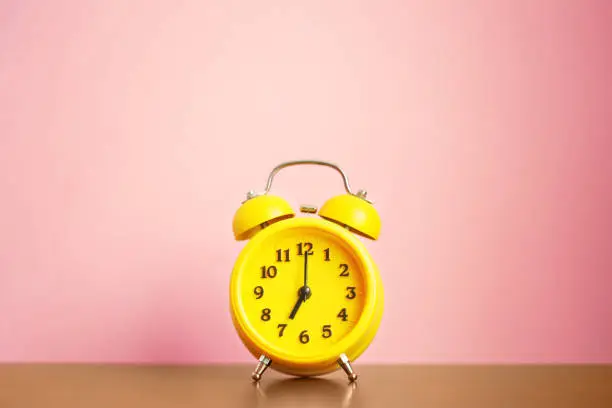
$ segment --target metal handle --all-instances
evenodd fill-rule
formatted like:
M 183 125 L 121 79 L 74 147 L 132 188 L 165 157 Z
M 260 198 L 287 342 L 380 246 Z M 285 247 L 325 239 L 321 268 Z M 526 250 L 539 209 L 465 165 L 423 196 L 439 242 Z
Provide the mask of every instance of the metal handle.
M 332 163 L 327 162 L 323 161 L 311 160 L 299 160 L 297 161 L 291 161 L 282 163 L 275 167 L 270 174 L 268 178 L 265 190 L 266 195 L 270 191 L 274 177 L 279 171 L 287 167 L 298 165 L 318 165 L 330 167 L 334 169 L 339 172 L 342 177 L 345 189 L 349 194 L 353 194 L 350 187 L 348 179 L 346 175 L 340 167 Z
M 259 195 L 267 194 L 271 188 L 273 180 L 277 173 L 284 168 L 297 165 L 317 165 L 329 167 L 334 169 L 341 175 L 346 192 L 364 199 L 365 199 L 368 193 L 364 190 L 360 190 L 356 193 L 353 193 L 350 187 L 348 178 L 342 169 L 337 165 L 329 162 L 316 160 L 299 160 L 295 161 L 290 161 L 279 164 L 272 170 L 268 178 L 264 193 L 256 193 L 253 191 L 249 191 L 246 198 L 249 199 Z

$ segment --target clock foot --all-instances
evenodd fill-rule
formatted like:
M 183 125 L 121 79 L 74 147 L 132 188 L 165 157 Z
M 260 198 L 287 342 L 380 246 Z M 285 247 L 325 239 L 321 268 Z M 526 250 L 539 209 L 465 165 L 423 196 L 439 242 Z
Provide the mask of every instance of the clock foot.
M 353 371 L 350 361 L 347 356 L 343 353 L 344 354 L 341 354 L 338 360 L 337 359 L 338 363 L 347 375 L 348 378 L 350 382 L 354 382 L 358 378 L 357 374 Z
M 251 378 L 256 382 L 258 382 L 261 378 L 266 369 L 270 366 L 271 362 L 271 359 L 264 355 L 261 355 L 260 357 L 257 365 L 254 372 L 252 373 Z

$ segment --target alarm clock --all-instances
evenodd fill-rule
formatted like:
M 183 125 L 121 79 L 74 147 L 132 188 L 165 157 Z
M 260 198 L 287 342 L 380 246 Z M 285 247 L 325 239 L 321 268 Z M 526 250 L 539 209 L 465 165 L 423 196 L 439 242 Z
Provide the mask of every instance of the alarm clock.
M 345 172 L 336 164 L 315 160 L 301 160 L 281 163 L 270 172 L 264 192 L 250 191 L 233 217 L 233 233 L 237 241 L 248 240 L 235 261 L 230 280 L 230 311 L 233 324 L 241 341 L 258 362 L 251 378 L 258 382 L 268 367 L 283 373 L 296 376 L 318 376 L 342 368 L 351 382 L 357 379 L 352 363 L 365 351 L 374 338 L 382 318 L 384 298 L 383 287 L 378 269 L 363 241 L 379 239 L 381 220 L 365 190 L 353 193 Z M 301 205 L 299 218 L 286 199 L 269 194 L 275 174 L 284 168 L 297 165 L 319 165 L 335 169 L 342 177 L 345 193 L 331 198 L 319 208 L 309 205 Z

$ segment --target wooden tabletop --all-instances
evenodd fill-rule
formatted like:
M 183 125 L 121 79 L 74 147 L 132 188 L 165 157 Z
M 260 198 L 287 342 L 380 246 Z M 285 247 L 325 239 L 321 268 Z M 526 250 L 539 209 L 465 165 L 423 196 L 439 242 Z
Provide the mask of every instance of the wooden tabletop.
M 268 370 L 258 386 L 249 381 L 253 366 L 233 365 L 203 366 L 99 365 L 0 365 L 0 408 L 103 407 L 107 408 L 206 407 L 302 407 L 412 407 L 416 408 L 437 407 L 551 407 L 612 408 L 612 366 L 421 366 L 417 365 L 357 366 L 360 377 L 356 384 L 351 386 L 341 371 L 323 377 L 311 379 L 295 379 Z

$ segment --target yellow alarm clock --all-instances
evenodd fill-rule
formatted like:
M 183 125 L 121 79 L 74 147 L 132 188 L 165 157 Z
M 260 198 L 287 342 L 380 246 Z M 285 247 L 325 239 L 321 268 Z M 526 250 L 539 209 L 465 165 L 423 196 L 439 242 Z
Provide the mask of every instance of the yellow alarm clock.
M 378 239 L 381 224 L 379 216 L 363 189 L 353 194 L 346 176 L 340 167 L 327 161 L 301 160 L 282 163 L 271 171 L 264 193 L 250 191 L 233 218 L 233 231 L 236 241 L 249 240 L 237 258 L 231 275 L 230 292 L 230 309 L 233 323 L 241 340 L 258 362 L 251 379 L 258 381 L 268 367 L 287 374 L 299 376 L 312 376 L 325 374 L 342 367 L 351 382 L 358 378 L 351 364 L 369 345 L 377 332 L 383 313 L 383 287 L 377 267 L 359 236 L 373 240 Z M 320 165 L 335 169 L 342 177 L 346 193 L 329 199 L 319 210 L 313 206 L 301 206 L 302 217 L 298 217 L 285 199 L 268 194 L 274 177 L 281 169 L 296 165 Z

